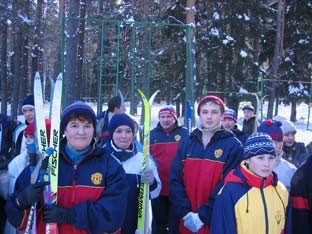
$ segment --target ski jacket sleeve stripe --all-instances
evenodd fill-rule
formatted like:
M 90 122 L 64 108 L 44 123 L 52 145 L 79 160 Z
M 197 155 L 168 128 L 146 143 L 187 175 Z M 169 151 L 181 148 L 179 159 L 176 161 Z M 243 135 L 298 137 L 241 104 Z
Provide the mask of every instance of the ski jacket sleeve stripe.
M 297 209 L 305 209 L 310 210 L 308 199 L 301 197 L 292 197 L 292 199 L 293 207 Z

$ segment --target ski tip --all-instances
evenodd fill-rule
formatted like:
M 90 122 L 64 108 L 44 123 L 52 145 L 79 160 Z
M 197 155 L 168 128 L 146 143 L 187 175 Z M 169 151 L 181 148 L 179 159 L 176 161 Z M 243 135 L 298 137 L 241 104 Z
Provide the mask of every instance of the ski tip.
M 38 71 L 35 73 L 35 79 L 40 79 L 40 75 Z
M 56 79 L 57 80 L 62 80 L 62 73 L 59 73 L 59 74 Z
M 138 92 L 142 95 L 143 94 L 144 95 L 143 91 L 140 89 L 138 89 Z

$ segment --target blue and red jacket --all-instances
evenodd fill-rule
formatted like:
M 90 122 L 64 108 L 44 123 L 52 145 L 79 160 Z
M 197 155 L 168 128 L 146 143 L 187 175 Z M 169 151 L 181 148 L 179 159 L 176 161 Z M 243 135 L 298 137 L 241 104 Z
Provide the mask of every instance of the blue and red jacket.
M 213 213 L 211 223 L 211 234 L 243 234 L 256 233 L 267 234 L 271 233 L 280 234 L 288 234 L 292 233 L 291 228 L 291 209 L 290 198 L 286 187 L 280 182 L 278 182 L 277 176 L 274 172 L 266 178 L 260 177 L 252 173 L 242 162 L 240 166 L 230 172 L 225 179 L 224 186 L 216 198 L 213 209 Z
M 170 198 L 176 215 L 180 218 L 184 217 L 190 211 L 198 213 L 200 218 L 205 225 L 199 230 L 198 234 L 209 234 L 209 227 L 211 216 L 213 203 L 216 195 L 223 185 L 223 181 L 225 176 L 242 161 L 243 153 L 243 149 L 242 145 L 232 132 L 220 129 L 215 133 L 205 148 L 201 139 L 202 133 L 199 129 L 195 129 L 188 138 L 184 139 L 179 145 L 176 155 L 172 163 L 170 174 Z M 180 234 L 188 234 L 192 232 L 184 226 L 182 218 L 180 221 Z
M 297 170 L 292 178 L 291 185 L 290 194 L 292 201 L 293 221 L 292 219 L 293 225 L 293 234 L 312 234 L 312 157 L 310 156 L 306 160 Z
M 154 160 L 156 161 L 157 165 L 158 172 L 161 180 L 162 186 L 161 190 L 160 195 L 167 196 L 169 195 L 169 176 L 171 164 L 174 156 L 177 150 L 178 146 L 182 139 L 186 138 L 188 135 L 187 129 L 183 127 L 177 126 L 169 132 L 164 130 L 158 122 L 156 127 L 150 131 L 150 152 L 153 156 Z
M 94 143 L 90 151 L 86 153 L 82 160 L 78 164 L 74 165 L 65 151 L 66 138 L 61 141 L 59 168 L 57 204 L 62 207 L 73 208 L 74 212 L 74 224 L 58 224 L 59 234 L 107 233 L 113 233 L 121 227 L 124 219 L 126 207 L 126 199 L 128 191 L 128 186 L 125 173 L 121 165 L 112 157 L 108 156 L 104 156 L 105 150 L 103 149 L 95 148 Z M 30 184 L 30 171 L 27 166 L 16 181 L 15 191 L 11 196 L 7 203 L 6 209 L 10 223 L 20 230 L 25 230 L 28 218 L 29 209 L 25 210 L 18 208 L 16 201 L 17 194 Z M 37 208 L 37 234 L 45 234 L 45 225 L 43 221 L 43 214 L 42 203 Z

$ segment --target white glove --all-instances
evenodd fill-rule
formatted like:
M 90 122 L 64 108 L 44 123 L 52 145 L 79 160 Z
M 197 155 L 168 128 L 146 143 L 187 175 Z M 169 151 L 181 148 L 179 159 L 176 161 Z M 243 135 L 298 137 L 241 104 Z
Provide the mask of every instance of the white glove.
M 183 217 L 184 225 L 187 228 L 193 232 L 198 232 L 198 231 L 204 224 L 200 219 L 198 213 L 190 212 Z
M 146 183 L 150 185 L 152 185 L 154 181 L 154 175 L 152 169 L 148 168 L 146 169 L 145 169 L 141 175 L 141 181 L 142 183 Z
M 143 233 L 143 230 L 136 229 L 135 234 L 144 234 L 146 233 Z M 147 233 L 151 233 L 151 231 L 149 227 L 148 228 Z

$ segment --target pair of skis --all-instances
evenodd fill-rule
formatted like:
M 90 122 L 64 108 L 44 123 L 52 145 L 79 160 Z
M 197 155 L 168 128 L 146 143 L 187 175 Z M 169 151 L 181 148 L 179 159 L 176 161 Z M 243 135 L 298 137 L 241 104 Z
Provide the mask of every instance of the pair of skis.
M 59 152 L 60 132 L 59 128 L 60 128 L 61 101 L 62 95 L 62 73 L 57 77 L 54 88 L 51 112 L 50 148 L 48 148 L 48 141 L 45 120 L 41 81 L 39 73 L 37 72 L 34 79 L 34 90 L 35 112 L 35 118 L 36 130 L 38 142 L 37 141 L 40 155 L 45 155 L 49 158 L 43 158 L 42 161 L 43 162 L 42 167 L 41 174 L 45 171 L 43 179 L 41 175 L 38 180 L 50 181 L 50 184 L 46 188 L 44 192 L 44 200 L 45 204 L 55 204 L 57 200 L 58 167 L 58 163 L 59 161 L 58 156 Z M 46 234 L 58 234 L 57 224 L 55 223 L 47 223 L 46 226 Z M 34 211 L 29 217 L 28 223 L 33 223 L 32 225 L 33 233 L 36 233 L 36 219 L 35 215 L 36 211 L 35 206 L 30 209 Z M 26 234 L 30 230 L 27 224 L 28 230 L 26 227 Z M 46 166 L 48 166 L 48 170 L 44 170 Z
M 150 132 L 151 112 L 151 107 L 154 100 L 156 96 L 160 90 L 158 90 L 151 96 L 148 101 L 146 97 L 143 92 L 139 89 L 138 91 L 142 99 L 143 106 L 144 110 L 144 116 L 143 139 L 143 154 L 142 171 L 149 167 L 150 142 Z M 150 232 L 149 227 L 149 185 L 141 182 L 140 184 L 139 197 L 138 217 L 137 222 L 137 227 L 136 234 L 146 234 Z

